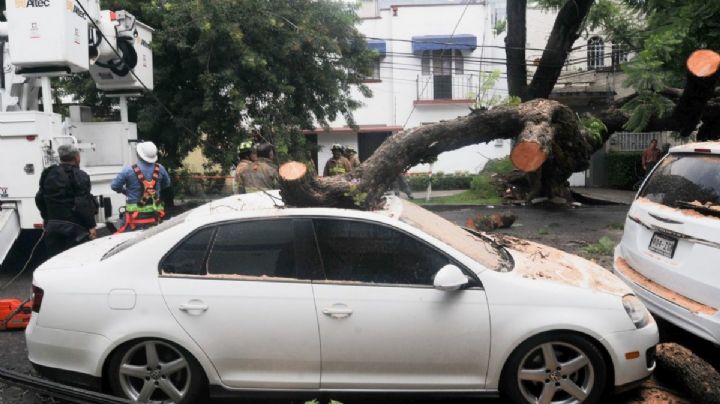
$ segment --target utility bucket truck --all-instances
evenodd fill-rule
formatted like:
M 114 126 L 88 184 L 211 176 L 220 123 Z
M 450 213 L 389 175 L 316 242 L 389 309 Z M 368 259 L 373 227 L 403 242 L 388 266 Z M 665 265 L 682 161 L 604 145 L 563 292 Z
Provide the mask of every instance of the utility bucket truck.
M 124 204 L 124 196 L 111 191 L 110 183 L 123 166 L 135 162 L 134 146 L 137 138 L 136 124 L 128 121 L 127 100 L 153 88 L 153 68 L 151 48 L 152 30 L 125 11 L 101 10 L 98 0 L 6 0 L 5 22 L 0 22 L 0 113 L 0 264 L 4 260 L 18 235 L 23 229 L 41 229 L 44 225 L 34 202 L 42 169 L 58 162 L 57 149 L 60 145 L 71 143 L 81 150 L 81 168 L 89 174 L 99 206 L 98 223 L 117 220 L 118 208 Z M 89 72 L 98 87 L 107 96 L 118 98 L 120 122 L 94 122 L 86 107 L 70 106 L 70 116 L 64 117 L 54 111 L 50 78 Z

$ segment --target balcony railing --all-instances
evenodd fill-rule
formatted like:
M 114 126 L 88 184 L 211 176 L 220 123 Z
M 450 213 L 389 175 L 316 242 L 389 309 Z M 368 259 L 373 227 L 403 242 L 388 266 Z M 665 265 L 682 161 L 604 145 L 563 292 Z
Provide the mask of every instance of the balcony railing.
M 470 100 L 474 99 L 478 91 L 479 83 L 478 76 L 470 74 L 468 75 L 418 75 L 416 81 L 416 100 L 426 101 L 433 100 Z

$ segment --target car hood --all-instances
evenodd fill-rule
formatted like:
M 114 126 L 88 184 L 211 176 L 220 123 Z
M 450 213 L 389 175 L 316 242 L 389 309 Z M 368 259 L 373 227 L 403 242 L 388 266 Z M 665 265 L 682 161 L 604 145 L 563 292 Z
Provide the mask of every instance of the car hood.
M 500 245 L 508 249 L 515 262 L 513 270 L 507 274 L 534 280 L 556 282 L 577 287 L 620 296 L 632 293 L 631 289 L 611 272 L 596 264 L 583 258 L 543 245 L 513 237 L 495 234 L 491 237 Z
M 56 268 L 79 267 L 95 262 L 100 261 L 107 252 L 119 244 L 134 237 L 137 233 L 129 232 L 130 233 L 116 234 L 104 237 L 85 243 L 59 254 L 42 264 L 35 272 Z

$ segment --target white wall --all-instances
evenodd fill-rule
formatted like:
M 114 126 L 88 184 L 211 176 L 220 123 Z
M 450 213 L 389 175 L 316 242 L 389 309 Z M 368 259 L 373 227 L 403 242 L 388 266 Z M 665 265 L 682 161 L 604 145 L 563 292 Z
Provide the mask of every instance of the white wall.
M 358 91 L 354 91 L 355 98 L 363 101 L 363 106 L 353 113 L 358 125 L 376 125 L 399 126 L 409 129 L 426 123 L 432 123 L 467 115 L 469 111 L 469 103 L 446 105 L 414 105 L 418 93 L 417 80 L 421 73 L 421 59 L 419 54 L 412 54 L 412 36 L 427 35 L 471 34 L 476 36 L 478 45 L 497 45 L 503 43 L 503 36 L 495 37 L 492 33 L 490 23 L 492 8 L 482 4 L 459 2 L 451 4 L 439 0 L 437 5 L 406 6 L 400 5 L 395 16 L 390 8 L 380 8 L 379 17 L 362 20 L 358 28 L 366 37 L 386 39 L 387 54 L 381 61 L 380 83 L 366 83 L 373 92 L 373 98 L 364 98 Z M 494 142 L 487 145 L 477 145 L 442 154 L 432 170 L 447 172 L 463 171 L 476 172 L 483 167 L 488 158 L 500 158 L 509 154 L 509 142 L 505 141 L 502 147 L 496 147 Z M 472 75 L 475 82 L 481 71 L 505 70 L 503 64 L 480 63 L 480 58 L 504 58 L 504 50 L 480 46 L 471 52 L 463 51 L 465 75 Z M 334 143 L 355 142 L 353 146 L 357 147 L 357 138 L 350 135 L 318 133 L 318 144 L 327 148 L 319 153 L 320 171 L 330 156 L 329 146 Z M 500 79 L 491 94 L 507 95 L 506 80 Z M 346 122 L 342 118 L 330 124 L 331 127 L 347 127 Z M 412 168 L 412 172 L 428 172 L 429 166 L 423 165 Z M 388 39 L 400 39 L 406 41 L 392 41 Z

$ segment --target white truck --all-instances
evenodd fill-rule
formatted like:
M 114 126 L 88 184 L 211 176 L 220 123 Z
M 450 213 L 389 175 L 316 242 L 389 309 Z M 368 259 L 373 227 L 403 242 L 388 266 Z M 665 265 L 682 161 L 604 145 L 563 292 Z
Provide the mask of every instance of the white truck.
M 124 196 L 111 191 L 110 183 L 123 166 L 135 162 L 134 144 L 137 140 L 136 124 L 128 121 L 127 100 L 153 88 L 152 29 L 125 11 L 100 10 L 99 0 L 6 0 L 5 22 L 0 22 L 0 156 L 0 265 L 4 260 L 21 230 L 42 229 L 43 223 L 34 201 L 42 169 L 57 163 L 57 147 L 71 142 L 81 150 L 81 167 L 91 178 L 93 194 L 97 196 L 100 207 L 97 219 L 98 223 L 117 220 L 118 208 L 124 204 Z M 106 96 L 117 97 L 120 122 L 94 122 L 86 107 L 70 106 L 70 116 L 65 117 L 53 111 L 51 78 L 88 73 Z

